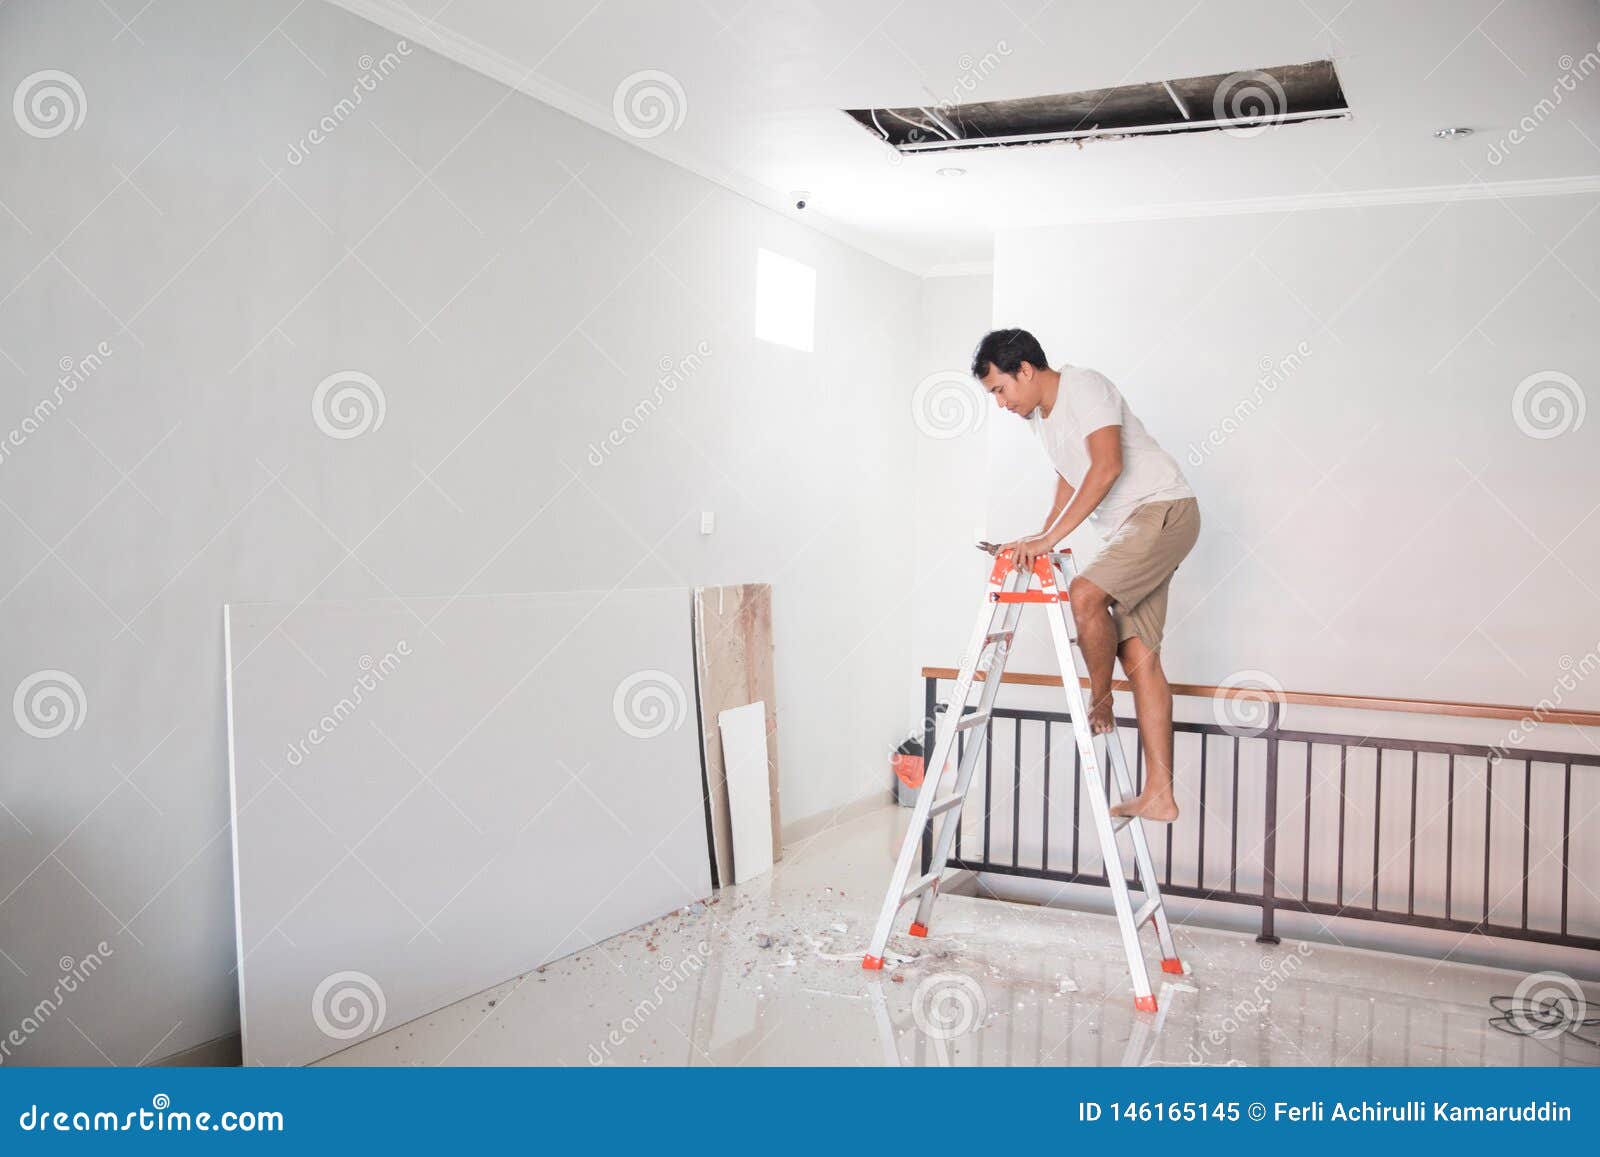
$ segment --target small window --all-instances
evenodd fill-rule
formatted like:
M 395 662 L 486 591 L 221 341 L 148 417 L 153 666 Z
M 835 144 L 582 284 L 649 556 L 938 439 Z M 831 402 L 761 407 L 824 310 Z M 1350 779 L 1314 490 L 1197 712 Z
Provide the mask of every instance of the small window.
M 807 352 L 813 351 L 816 272 L 812 267 L 763 248 L 758 250 L 755 336 L 760 339 Z

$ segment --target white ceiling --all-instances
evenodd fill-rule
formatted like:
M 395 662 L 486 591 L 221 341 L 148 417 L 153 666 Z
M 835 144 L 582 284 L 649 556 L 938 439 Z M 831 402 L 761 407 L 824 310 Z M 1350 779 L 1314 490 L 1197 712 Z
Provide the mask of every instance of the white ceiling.
M 1600 4 L 1585 0 L 1188 0 L 1130 5 L 1069 0 L 590 0 L 332 0 L 366 17 L 619 135 L 612 99 L 625 79 L 646 69 L 668 74 L 683 90 L 681 124 L 636 144 L 790 213 L 794 189 L 811 193 L 805 216 L 817 226 L 916 273 L 949 271 L 989 260 L 995 229 L 1030 224 L 1484 195 L 1539 195 L 1600 188 L 1600 75 L 1560 86 L 1562 73 L 1600 49 Z M 1297 63 L 1333 58 L 1354 115 L 1345 120 L 1281 126 L 1247 138 L 1215 133 L 901 157 L 838 110 L 1008 98 Z M 1494 163 L 1495 144 L 1527 115 L 1538 127 Z M 1469 138 L 1437 141 L 1432 131 L 1447 124 L 1473 127 Z M 1558 95 L 1561 104 L 1542 116 L 1535 106 Z M 967 175 L 941 178 L 935 170 L 953 164 Z

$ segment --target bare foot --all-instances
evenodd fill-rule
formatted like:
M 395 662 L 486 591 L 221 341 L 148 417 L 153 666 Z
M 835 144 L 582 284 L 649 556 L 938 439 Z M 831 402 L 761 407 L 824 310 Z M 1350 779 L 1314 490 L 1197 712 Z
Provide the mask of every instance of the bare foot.
M 1111 815 L 1119 817 L 1137 817 L 1156 822 L 1170 822 L 1178 818 L 1179 810 L 1170 791 L 1164 791 L 1157 793 L 1144 793 L 1130 800 L 1114 805 L 1111 809 Z
M 1091 706 L 1089 717 L 1090 728 L 1093 734 L 1103 734 L 1115 730 L 1115 723 L 1111 699 L 1107 696 Z

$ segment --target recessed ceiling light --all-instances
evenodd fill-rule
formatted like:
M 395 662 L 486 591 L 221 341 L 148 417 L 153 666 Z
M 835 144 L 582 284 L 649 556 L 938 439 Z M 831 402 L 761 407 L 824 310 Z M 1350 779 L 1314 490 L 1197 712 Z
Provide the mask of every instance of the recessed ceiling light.
M 936 170 L 937 174 L 944 177 L 959 177 L 965 175 L 967 171 L 963 168 L 957 167 L 942 167 Z
M 1471 135 L 1473 131 L 1470 127 L 1459 126 L 1441 128 L 1435 131 L 1434 136 L 1439 139 L 1449 139 L 1457 137 L 1462 137 Z

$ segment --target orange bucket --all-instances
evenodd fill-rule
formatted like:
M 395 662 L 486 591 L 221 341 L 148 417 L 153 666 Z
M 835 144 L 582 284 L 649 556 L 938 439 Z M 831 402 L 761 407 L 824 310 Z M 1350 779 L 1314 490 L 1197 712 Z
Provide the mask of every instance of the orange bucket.
M 906 788 L 914 790 L 920 787 L 924 779 L 925 763 L 924 756 L 901 754 L 892 754 L 891 763 L 895 776 Z

